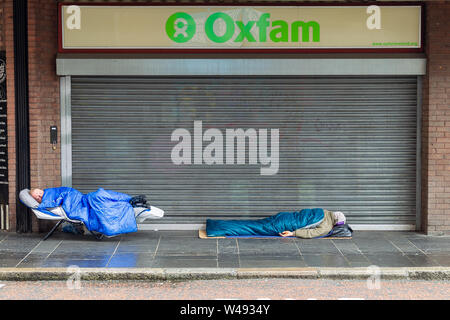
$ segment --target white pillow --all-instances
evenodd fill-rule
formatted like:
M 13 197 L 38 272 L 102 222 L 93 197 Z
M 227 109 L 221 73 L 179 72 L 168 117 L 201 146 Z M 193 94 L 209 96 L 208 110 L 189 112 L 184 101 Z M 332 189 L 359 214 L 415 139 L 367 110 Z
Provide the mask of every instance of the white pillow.
M 39 206 L 39 202 L 38 202 L 31 196 L 30 191 L 29 189 L 23 189 L 19 194 L 19 198 L 27 207 L 32 208 L 36 208 Z

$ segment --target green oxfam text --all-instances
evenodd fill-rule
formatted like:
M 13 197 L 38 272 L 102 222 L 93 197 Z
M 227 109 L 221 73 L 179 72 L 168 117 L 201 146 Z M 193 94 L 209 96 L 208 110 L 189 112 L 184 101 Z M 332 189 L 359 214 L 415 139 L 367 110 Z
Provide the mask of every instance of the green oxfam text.
M 276 43 L 283 42 L 311 42 L 310 35 L 312 32 L 312 42 L 320 42 L 320 26 L 318 22 L 314 21 L 305 22 L 303 21 L 295 21 L 290 24 L 283 20 L 270 21 L 270 13 L 263 13 L 258 20 L 245 22 L 241 21 L 234 21 L 228 14 L 221 12 L 217 12 L 210 15 L 205 22 L 204 29 L 207 38 L 213 42 L 218 43 L 224 43 L 229 41 L 238 42 L 242 42 L 246 40 L 249 42 L 264 42 L 271 41 Z M 192 39 L 196 32 L 197 26 L 195 21 L 189 14 L 182 12 L 177 12 L 170 16 L 166 23 L 166 33 L 171 40 L 178 43 L 183 43 Z M 217 21 L 222 21 L 225 25 L 225 32 L 219 36 L 214 30 L 214 26 Z M 257 29 L 256 38 L 252 32 L 255 27 Z M 239 34 L 233 39 L 237 27 Z

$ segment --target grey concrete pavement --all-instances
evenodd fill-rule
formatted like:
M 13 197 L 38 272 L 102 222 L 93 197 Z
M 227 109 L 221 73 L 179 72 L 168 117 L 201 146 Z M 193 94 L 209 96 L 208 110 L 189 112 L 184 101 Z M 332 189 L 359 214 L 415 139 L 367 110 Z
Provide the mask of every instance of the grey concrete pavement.
M 99 241 L 88 235 L 82 236 L 58 232 L 46 241 L 42 241 L 43 234 L 21 234 L 0 232 L 0 279 L 7 280 L 21 279 L 30 280 L 66 279 L 68 267 L 73 266 L 80 268 L 83 278 L 92 280 L 125 279 L 199 279 L 277 277 L 284 277 L 313 279 L 324 278 L 355 279 L 364 279 L 375 273 L 380 273 L 386 279 L 450 279 L 450 237 L 427 236 L 416 232 L 385 232 L 355 231 L 353 238 L 344 240 L 283 238 L 269 239 L 199 239 L 197 231 L 141 231 Z

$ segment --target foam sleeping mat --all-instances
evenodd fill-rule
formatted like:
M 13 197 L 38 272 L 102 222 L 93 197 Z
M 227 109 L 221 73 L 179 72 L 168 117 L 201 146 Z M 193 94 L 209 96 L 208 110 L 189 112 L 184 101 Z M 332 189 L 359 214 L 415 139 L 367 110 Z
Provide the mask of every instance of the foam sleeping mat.
M 275 236 L 253 235 L 243 236 L 228 236 L 208 237 L 206 231 L 201 229 L 199 231 L 199 238 L 204 239 L 217 239 L 238 238 L 259 239 L 268 239 L 273 238 L 271 239 L 288 238 L 297 238 L 294 236 L 287 237 Z M 318 238 L 313 238 L 316 239 L 352 239 L 352 237 L 320 237 Z

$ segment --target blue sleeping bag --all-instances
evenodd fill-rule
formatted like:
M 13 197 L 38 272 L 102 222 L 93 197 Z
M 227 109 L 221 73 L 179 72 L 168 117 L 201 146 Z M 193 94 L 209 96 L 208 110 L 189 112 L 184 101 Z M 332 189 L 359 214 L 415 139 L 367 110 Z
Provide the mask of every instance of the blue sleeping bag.
M 322 222 L 324 218 L 324 210 L 321 208 L 315 208 L 313 209 L 302 209 L 301 211 L 289 212 L 281 212 L 271 217 L 255 220 L 221 220 L 207 219 L 206 224 L 206 232 L 208 237 L 227 236 L 244 236 L 248 235 L 271 236 L 279 236 L 279 233 L 286 231 L 293 231 L 302 228 L 311 228 L 316 226 Z
M 113 236 L 124 233 L 128 233 L 137 231 L 137 226 L 133 208 L 129 202 L 131 198 L 129 195 L 101 188 L 94 192 L 84 194 L 70 187 L 45 188 L 41 203 L 37 209 L 43 212 L 48 213 L 46 209 L 61 206 L 65 212 L 69 219 L 82 221 L 89 231 L 95 231 L 103 234 L 107 236 Z

